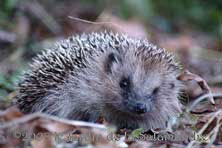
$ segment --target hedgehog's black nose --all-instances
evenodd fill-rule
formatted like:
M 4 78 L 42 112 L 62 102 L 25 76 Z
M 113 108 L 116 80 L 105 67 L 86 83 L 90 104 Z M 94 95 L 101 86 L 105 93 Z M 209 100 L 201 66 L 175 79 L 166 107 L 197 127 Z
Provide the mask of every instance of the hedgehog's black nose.
M 142 114 L 147 112 L 147 108 L 145 104 L 139 103 L 137 103 L 134 108 L 135 112 L 138 114 Z

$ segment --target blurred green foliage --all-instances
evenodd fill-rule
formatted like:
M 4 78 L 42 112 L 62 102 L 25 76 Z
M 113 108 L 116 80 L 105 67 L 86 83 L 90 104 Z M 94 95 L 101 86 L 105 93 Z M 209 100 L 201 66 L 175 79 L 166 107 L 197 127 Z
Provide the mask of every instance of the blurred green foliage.
M 140 128 L 133 130 L 131 134 L 133 138 L 139 138 L 140 135 L 144 132 L 143 128 Z
M 177 26 L 184 25 L 189 26 L 200 31 L 208 32 L 213 33 L 218 33 L 221 26 L 222 20 L 222 1 L 220 0 L 178 0 L 139 0 L 138 1 L 132 0 L 123 0 L 117 3 L 120 3 L 120 8 L 122 16 L 126 17 L 126 18 L 130 17 L 135 16 L 139 17 L 155 25 L 159 26 L 159 28 L 165 31 L 169 32 L 173 32 L 177 31 Z
M 17 83 L 22 72 L 22 70 L 18 70 L 14 72 L 9 76 L 4 75 L 0 73 L 0 101 L 2 97 L 3 98 L 7 96 L 7 94 L 15 90 L 15 89 L 17 85 Z
M 13 13 L 13 9 L 16 7 L 18 0 L 1 0 L 0 3 L 0 17 L 1 19 L 5 19 L 9 18 L 12 14 Z
M 158 0 L 150 0 L 152 1 L 155 13 L 156 14 L 165 18 L 168 23 L 172 26 L 174 26 L 178 24 L 185 24 L 196 28 L 193 29 L 200 29 L 203 31 L 211 32 L 213 33 L 217 33 L 222 22 L 222 1 L 220 0 L 179 0 L 181 1 L 175 0 L 164 0 L 166 1 Z M 173 30 L 172 27 L 171 30 Z

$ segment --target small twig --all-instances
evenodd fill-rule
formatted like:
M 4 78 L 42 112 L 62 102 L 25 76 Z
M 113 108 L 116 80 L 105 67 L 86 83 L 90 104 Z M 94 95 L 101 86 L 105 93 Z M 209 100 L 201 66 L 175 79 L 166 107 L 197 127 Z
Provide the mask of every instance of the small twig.
M 9 128 L 14 126 L 15 125 L 25 123 L 32 120 L 39 118 L 42 118 L 51 120 L 59 122 L 66 124 L 73 125 L 73 126 L 88 127 L 103 129 L 105 129 L 107 128 L 103 125 L 92 123 L 85 122 L 81 121 L 75 121 L 66 119 L 62 119 L 58 117 L 42 113 L 33 113 L 35 114 L 30 114 L 18 119 L 16 119 L 14 120 L 1 125 L 0 124 L 0 129 Z
M 215 97 L 222 97 L 222 93 L 217 93 L 215 94 L 208 94 L 201 96 L 192 103 L 188 108 L 188 112 L 191 112 L 189 111 L 193 110 L 193 109 L 197 104 L 198 106 L 198 103 L 205 99 L 206 99 L 210 96 Z
M 221 122 L 220 124 L 221 119 L 219 119 L 218 118 L 217 123 L 216 127 L 208 134 L 210 135 L 206 137 L 210 137 L 211 134 L 212 136 L 209 143 L 207 144 L 206 148 L 210 148 L 215 140 L 216 140 L 219 130 L 222 124 Z
M 204 125 L 198 132 L 197 135 L 202 135 L 203 133 L 212 122 L 218 115 L 222 113 L 222 110 L 221 109 L 216 112 L 212 114 L 214 115 L 209 119 L 207 123 L 205 124 Z M 192 148 L 193 146 L 196 142 L 194 139 L 193 141 L 192 141 L 188 144 L 186 148 Z
M 123 30 L 121 26 L 117 24 L 110 21 L 95 22 L 87 20 L 86 20 L 79 18 L 71 16 L 69 16 L 67 17 L 73 20 L 81 22 L 90 24 L 95 25 L 103 25 L 107 24 L 113 26 L 114 26 L 122 30 Z
M 95 22 L 87 20 L 86 20 L 79 18 L 71 16 L 69 16 L 67 17 L 73 20 L 85 23 L 96 25 L 102 25 L 107 24 L 118 25 L 111 22 Z

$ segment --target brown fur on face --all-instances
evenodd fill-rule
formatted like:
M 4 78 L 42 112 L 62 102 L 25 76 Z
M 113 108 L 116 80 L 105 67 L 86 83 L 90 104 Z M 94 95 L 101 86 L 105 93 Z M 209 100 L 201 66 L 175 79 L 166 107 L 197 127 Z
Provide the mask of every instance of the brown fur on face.
M 124 127 L 133 129 L 141 127 L 147 130 L 151 128 L 164 128 L 168 120 L 173 117 L 177 116 L 180 111 L 180 105 L 177 98 L 181 87 L 180 83 L 176 78 L 179 74 L 179 68 L 172 55 L 162 49 L 150 44 L 145 40 L 131 38 L 125 35 L 114 34 L 105 32 L 98 34 L 94 33 L 86 35 L 77 36 L 61 42 L 55 50 L 51 50 L 44 53 L 37 58 L 33 64 L 30 73 L 26 73 L 24 80 L 20 85 L 20 93 L 18 96 L 18 105 L 25 113 L 34 112 L 43 112 L 59 116 L 65 118 L 88 121 L 92 122 L 96 121 L 98 117 L 102 116 L 109 122 L 120 128 Z

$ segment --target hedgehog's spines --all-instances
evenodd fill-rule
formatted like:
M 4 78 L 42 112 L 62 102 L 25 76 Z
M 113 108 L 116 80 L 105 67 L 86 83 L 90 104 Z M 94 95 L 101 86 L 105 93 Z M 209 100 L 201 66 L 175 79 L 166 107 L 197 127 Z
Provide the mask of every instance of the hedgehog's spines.
M 105 32 L 85 34 L 72 36 L 67 39 L 57 42 L 54 47 L 44 50 L 38 55 L 33 59 L 33 62 L 30 66 L 31 70 L 28 71 L 24 76 L 23 81 L 20 85 L 20 94 L 18 101 L 21 107 L 25 112 L 30 110 L 31 105 L 28 105 L 27 102 L 31 102 L 39 99 L 46 95 L 50 89 L 54 89 L 63 84 L 67 79 L 69 75 L 75 75 L 89 64 L 90 60 L 91 59 L 102 54 L 106 52 L 114 51 L 118 53 L 124 54 L 131 50 L 133 51 L 135 56 L 141 56 L 145 60 L 149 60 L 155 63 L 162 63 L 169 69 L 175 70 L 179 68 L 178 63 L 172 59 L 174 59 L 173 55 L 164 49 L 156 46 L 150 43 L 144 39 L 137 39 L 129 36 L 125 34 L 121 34 L 110 32 L 105 31 Z

